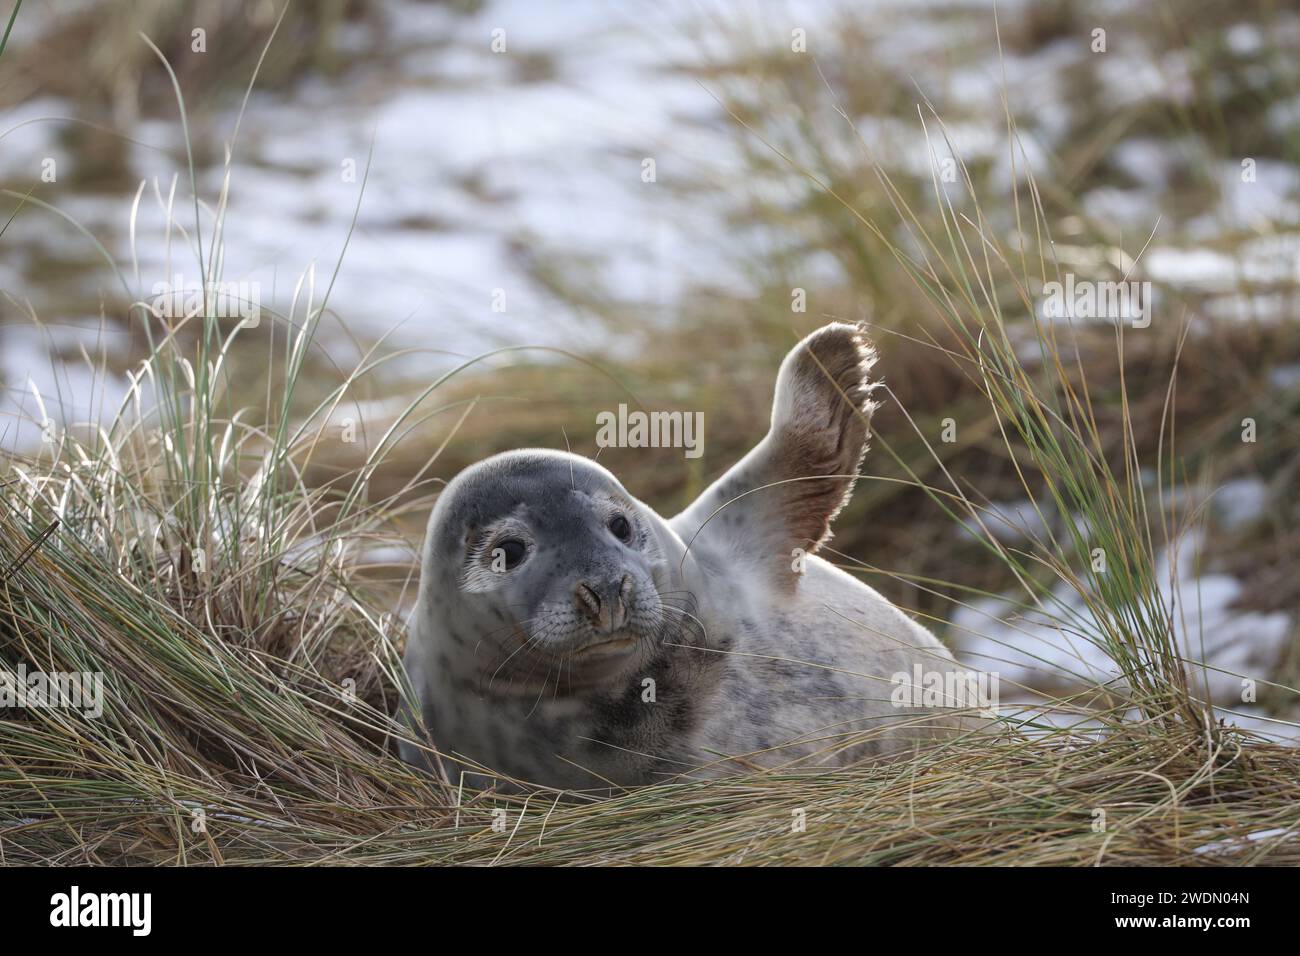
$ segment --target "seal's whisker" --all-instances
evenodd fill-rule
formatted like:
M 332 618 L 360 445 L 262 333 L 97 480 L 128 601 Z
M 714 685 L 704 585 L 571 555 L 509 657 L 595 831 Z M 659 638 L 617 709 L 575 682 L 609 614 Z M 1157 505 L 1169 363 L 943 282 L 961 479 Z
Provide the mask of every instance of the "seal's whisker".
M 484 641 L 506 631 L 516 632 L 512 636 L 522 637 L 527 635 L 527 627 L 542 616 L 538 616 L 508 623 L 496 628 L 485 631 L 480 634 L 474 648 L 476 658 Z
M 527 630 L 526 624 L 517 627 L 518 635 L 525 639 L 508 655 L 497 665 L 488 683 L 489 691 L 497 675 L 517 654 L 524 653 L 527 660 L 528 653 L 531 647 L 540 641 L 542 637 L 546 636 L 546 630 L 540 635 L 534 635 Z
M 545 695 L 546 687 L 550 677 L 553 663 L 548 663 L 546 675 L 543 679 L 537 695 L 531 708 L 525 716 L 526 719 L 532 716 Z M 530 679 L 533 673 L 530 671 Z
M 547 671 L 543 679 L 534 703 L 527 716 L 531 716 L 544 696 L 547 684 L 550 679 L 550 675 L 556 663 L 555 655 L 547 653 L 538 653 L 532 658 L 533 664 L 529 671 L 527 679 L 531 681 L 536 669 L 537 664 L 541 659 L 545 658 L 547 665 Z M 556 632 L 560 625 L 554 622 L 550 622 L 544 635 L 538 637 L 536 641 L 540 642 L 543 636 L 548 638 Z
M 535 634 L 525 628 L 521 628 L 519 634 L 524 640 L 508 655 L 497 665 L 488 684 L 489 689 L 502 669 L 517 655 L 522 654 L 524 660 L 532 661 L 533 667 L 529 673 L 530 677 L 539 659 L 549 656 L 540 647 L 554 632 L 556 626 L 554 622 L 548 620 L 540 633 Z M 531 623 L 543 617 L 539 615 L 527 623 Z M 513 686 L 513 674 L 510 682 Z
M 683 626 L 694 626 L 699 630 L 693 633 L 700 643 L 706 643 L 708 638 L 707 628 L 703 621 L 691 611 L 663 602 L 662 607 L 666 610 L 671 611 L 681 615 L 683 620 Z M 661 634 L 665 638 L 668 634 Z

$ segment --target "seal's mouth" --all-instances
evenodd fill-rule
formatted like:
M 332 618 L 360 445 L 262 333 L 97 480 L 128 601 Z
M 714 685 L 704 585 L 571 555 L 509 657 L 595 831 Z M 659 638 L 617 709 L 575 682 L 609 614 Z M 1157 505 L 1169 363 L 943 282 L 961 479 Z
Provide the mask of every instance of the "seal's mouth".
M 573 656 L 577 657 L 586 656 L 601 656 L 617 654 L 631 649 L 636 645 L 636 639 L 629 637 L 614 637 L 587 645 L 574 652 Z

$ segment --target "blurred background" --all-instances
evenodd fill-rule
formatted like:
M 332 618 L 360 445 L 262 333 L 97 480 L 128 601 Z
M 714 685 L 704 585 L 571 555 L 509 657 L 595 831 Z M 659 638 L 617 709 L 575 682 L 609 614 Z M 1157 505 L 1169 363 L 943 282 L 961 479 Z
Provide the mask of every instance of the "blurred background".
M 944 2 L 538 3 L 341 0 L 290 3 L 266 55 L 280 3 L 27 0 L 0 63 L 0 436 L 13 460 L 38 453 L 43 421 L 84 422 L 114 411 L 148 345 L 134 302 L 155 300 L 159 283 L 198 287 L 195 233 L 227 282 L 255 288 L 266 320 L 241 338 L 228 376 L 235 405 L 261 406 L 280 373 L 286 332 L 329 293 L 299 401 L 309 407 L 372 353 L 394 358 L 352 387 L 326 429 L 328 452 L 305 478 L 321 484 L 358 465 L 394 416 L 467 358 L 498 347 L 549 346 L 496 354 L 442 384 L 374 477 L 376 489 L 426 491 L 491 452 L 530 444 L 595 454 L 595 413 L 625 402 L 705 413 L 704 456 L 686 460 L 679 449 L 607 449 L 600 457 L 635 495 L 671 515 L 763 435 L 776 363 L 800 335 L 833 319 L 869 323 L 889 393 L 853 505 L 838 519 L 833 547 L 874 586 L 931 625 L 972 663 L 1044 692 L 1069 689 L 1061 668 L 1105 682 L 1108 659 L 1007 602 L 1014 580 L 906 477 L 938 483 L 945 468 L 1007 544 L 1033 551 L 1047 526 L 1076 518 L 1031 510 L 994 413 L 964 369 L 944 356 L 944 323 L 884 242 L 914 248 L 913 219 L 940 236 L 945 205 L 1007 238 L 1032 232 L 1062 270 L 1099 280 L 1137 278 L 1155 287 L 1152 326 L 1127 331 L 1120 359 L 1111 322 L 1073 328 L 1069 356 L 1086 379 L 1107 455 L 1120 452 L 1126 410 L 1158 507 L 1163 566 L 1189 655 L 1265 682 L 1300 684 L 1300 425 L 1300 165 L 1300 4 L 1275 2 Z M 1269 718 L 1298 719 L 1293 696 L 1268 690 L 1243 703 L 1237 676 L 1206 676 L 1226 716 L 1261 732 L 1286 733 Z M 407 600 L 414 551 L 383 546 L 361 556 Z M 1014 330 L 1045 322 L 996 281 L 989 292 Z M 399 516 L 415 546 L 427 511 Z M 165 55 L 185 100 L 183 114 L 169 73 L 142 34 Z M 1030 195 L 1042 204 L 1050 241 L 1030 213 Z M 1168 402 L 1177 423 L 1176 442 L 1160 420 Z M 956 422 L 957 441 L 938 440 L 945 418 Z M 1173 447 L 1178 468 L 1155 473 Z

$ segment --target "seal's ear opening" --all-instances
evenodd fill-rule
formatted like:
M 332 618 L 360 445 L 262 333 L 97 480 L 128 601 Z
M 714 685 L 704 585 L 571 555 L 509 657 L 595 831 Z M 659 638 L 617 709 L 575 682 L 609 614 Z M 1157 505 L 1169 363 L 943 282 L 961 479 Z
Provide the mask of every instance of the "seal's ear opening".
M 814 552 L 829 538 L 831 521 L 848 500 L 867 446 L 870 418 L 875 408 L 869 376 L 876 354 L 860 328 L 839 323 L 823 327 L 800 342 L 784 359 L 777 376 L 770 431 L 760 444 L 705 491 L 693 505 L 674 520 L 674 528 L 689 543 L 696 535 L 770 568 L 776 581 L 792 587 L 797 579 L 800 555 Z

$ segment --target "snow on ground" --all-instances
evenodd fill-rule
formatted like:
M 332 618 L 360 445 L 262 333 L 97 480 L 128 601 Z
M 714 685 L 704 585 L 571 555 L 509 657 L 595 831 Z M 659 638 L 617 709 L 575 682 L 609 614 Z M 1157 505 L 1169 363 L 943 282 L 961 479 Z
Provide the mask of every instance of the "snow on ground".
M 1257 477 L 1244 477 L 1222 482 L 1212 496 L 1212 505 L 1218 526 L 1226 530 L 1237 530 L 1254 522 L 1266 514 L 1270 497 L 1268 485 Z
M 1243 713 L 1242 723 L 1251 721 L 1259 713 L 1243 701 L 1243 679 L 1255 680 L 1254 693 L 1260 702 L 1270 693 L 1266 683 L 1291 637 L 1292 621 L 1287 613 L 1242 612 L 1232 606 L 1242 592 L 1242 584 L 1229 574 L 1197 573 L 1205 544 L 1200 532 L 1186 534 L 1176 547 L 1159 556 L 1156 573 L 1162 605 L 1166 608 L 1180 650 L 1186 660 L 1203 663 L 1189 666 L 1190 675 L 1218 706 Z M 959 659 L 971 666 L 997 672 L 1006 685 L 1037 688 L 1110 682 L 1120 679 L 1120 672 L 1106 652 L 1101 629 L 1093 619 L 1082 596 L 1060 582 L 1041 608 L 1023 608 L 1011 597 L 984 598 L 956 609 L 951 622 L 951 635 Z M 1250 728 L 1291 737 L 1292 729 L 1255 720 Z
M 1271 828 L 1250 832 L 1240 837 L 1221 838 L 1194 848 L 1193 852 L 1199 854 L 1236 853 L 1252 848 L 1253 845 L 1263 843 L 1280 843 L 1294 840 L 1300 837 L 1293 828 Z
M 120 331 L 89 322 L 61 326 L 7 325 L 0 328 L 0 406 L 0 452 L 36 446 L 45 438 L 56 435 L 56 429 L 46 430 L 47 422 L 59 430 L 67 425 L 112 418 L 129 389 L 126 380 L 100 367 L 100 348 L 114 354 L 125 337 Z M 57 349 L 78 357 L 62 362 L 50 356 Z M 90 363 L 79 353 L 83 347 Z

